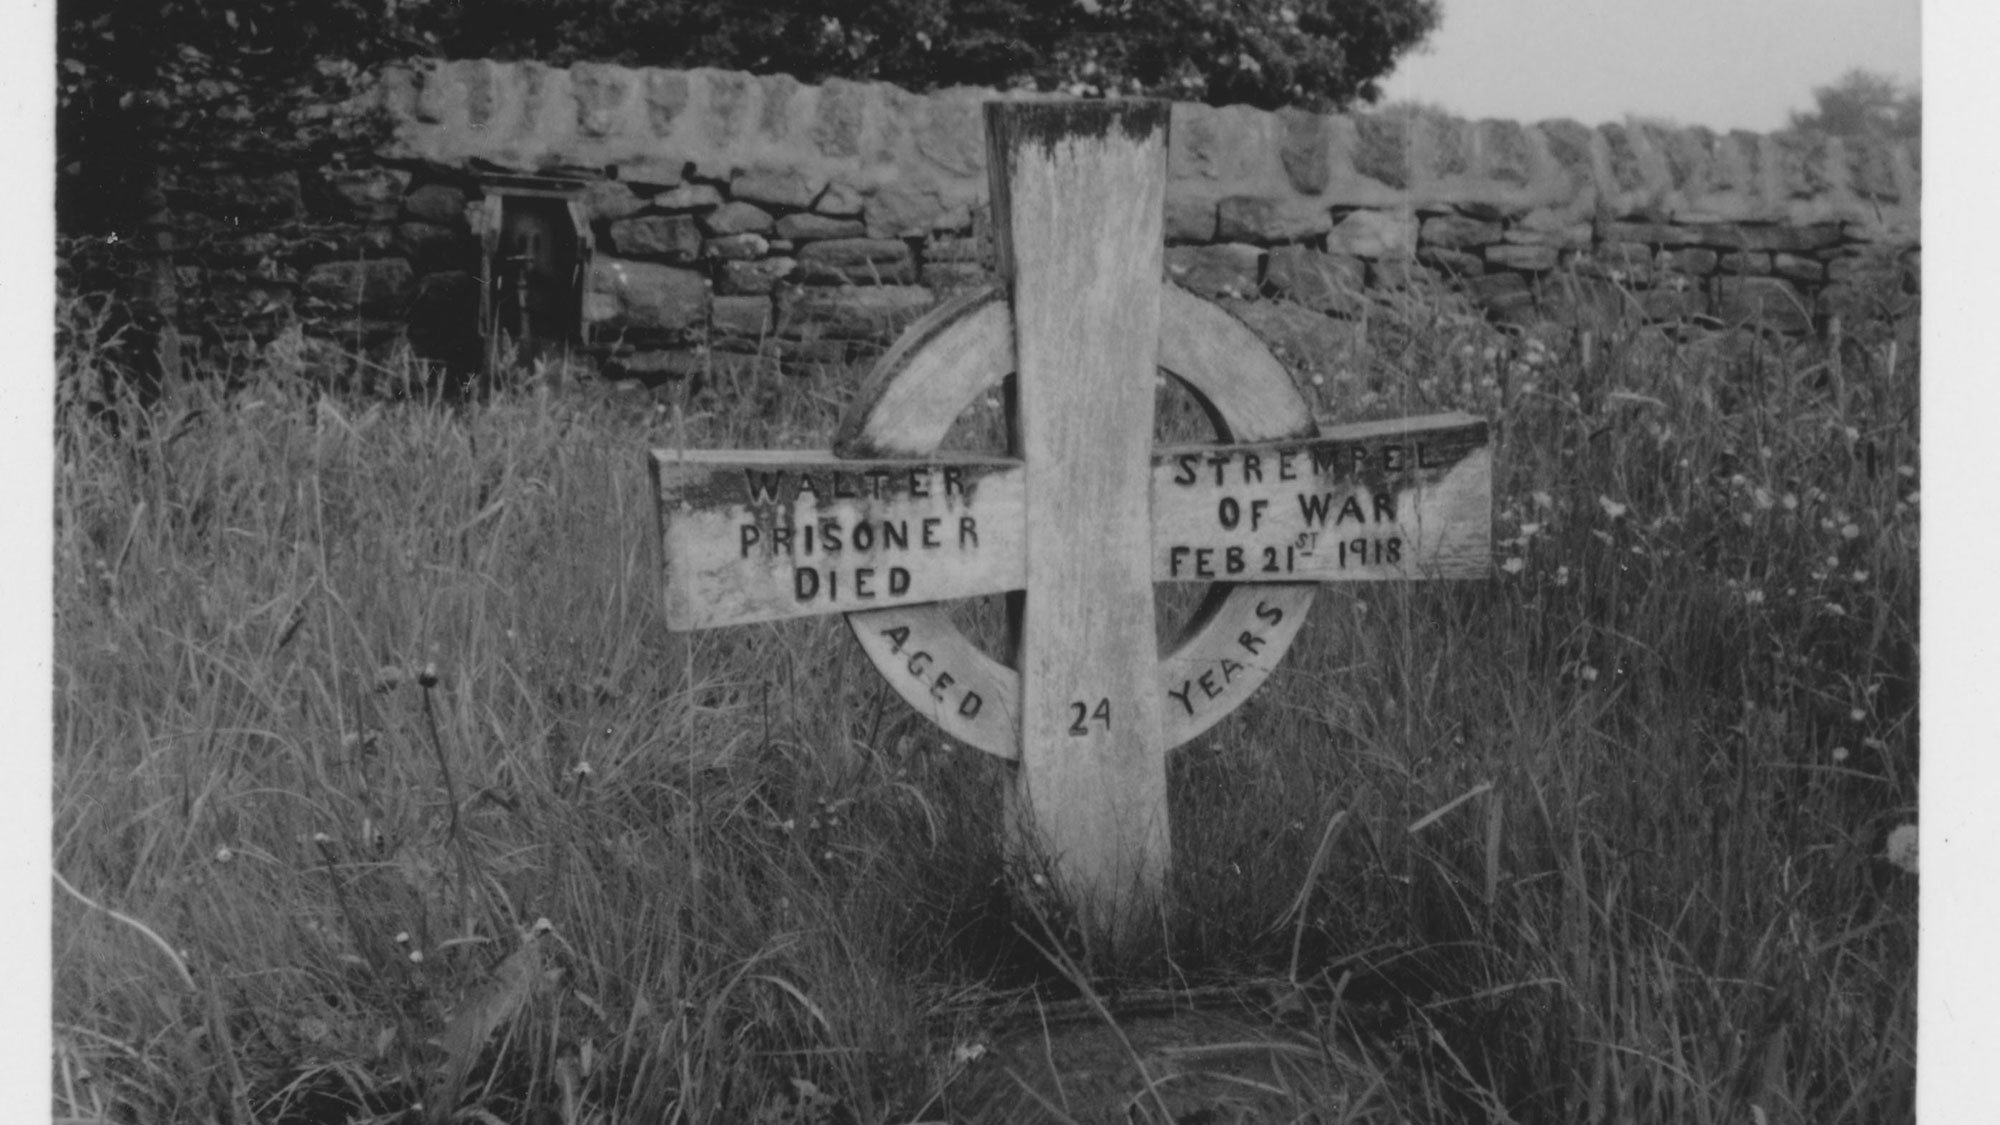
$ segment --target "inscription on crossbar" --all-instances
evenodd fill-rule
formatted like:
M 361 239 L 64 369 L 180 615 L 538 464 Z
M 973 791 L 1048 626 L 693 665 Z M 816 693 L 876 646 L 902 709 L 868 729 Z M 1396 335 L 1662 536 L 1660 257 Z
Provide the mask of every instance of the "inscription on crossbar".
M 668 566 L 666 617 L 672 629 L 693 629 L 963 598 L 1025 589 L 1024 463 L 995 456 L 932 462 L 846 460 L 811 452 L 655 451 L 653 463 L 665 519 Z M 1159 449 L 1152 454 L 1150 519 L 1154 581 L 1323 582 L 1480 577 L 1489 565 L 1487 426 L 1472 416 L 1453 414 L 1329 428 L 1313 440 Z

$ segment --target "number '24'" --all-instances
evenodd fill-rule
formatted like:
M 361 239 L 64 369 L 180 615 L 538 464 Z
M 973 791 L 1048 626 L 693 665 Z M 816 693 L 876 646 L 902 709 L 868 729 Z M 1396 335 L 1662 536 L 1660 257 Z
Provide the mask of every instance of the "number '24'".
M 1104 730 L 1108 731 L 1111 726 L 1110 710 L 1108 698 L 1101 698 L 1093 710 L 1085 701 L 1074 701 L 1069 704 L 1074 719 L 1067 730 L 1071 736 L 1086 736 L 1089 732 L 1086 726 L 1086 721 L 1095 720 L 1101 723 Z

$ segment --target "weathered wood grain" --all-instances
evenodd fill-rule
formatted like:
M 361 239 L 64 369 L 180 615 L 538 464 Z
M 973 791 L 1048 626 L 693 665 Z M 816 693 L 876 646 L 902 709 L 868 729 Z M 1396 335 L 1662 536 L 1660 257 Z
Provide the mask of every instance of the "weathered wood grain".
M 1156 648 L 1149 545 L 1150 444 L 1159 335 L 1168 113 L 1165 103 L 989 104 L 987 114 L 993 204 L 1012 300 L 1019 393 L 1019 447 L 1026 469 L 1028 595 L 1022 619 L 1022 791 L 1036 840 L 1084 915 L 1085 928 L 1125 947 L 1160 925 L 1156 914 L 1169 856 L 1161 698 L 1151 659 Z

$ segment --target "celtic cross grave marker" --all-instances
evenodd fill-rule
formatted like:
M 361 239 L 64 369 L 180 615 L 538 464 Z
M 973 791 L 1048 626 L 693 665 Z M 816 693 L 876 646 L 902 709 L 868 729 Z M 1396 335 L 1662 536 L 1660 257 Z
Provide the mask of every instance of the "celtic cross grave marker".
M 911 328 L 877 366 L 828 452 L 654 450 L 650 461 L 659 494 L 668 626 L 685 630 L 840 612 L 886 681 L 953 738 L 1020 763 L 1018 786 L 1028 830 L 1088 929 L 1124 948 L 1144 939 L 1168 871 L 1165 752 L 1206 729 L 1255 692 L 1290 645 L 1320 582 L 1479 577 L 1490 567 L 1491 459 L 1486 423 L 1462 414 L 1320 429 L 1290 377 L 1252 333 L 1222 309 L 1163 281 L 1166 102 L 1014 102 L 986 107 L 996 248 L 1003 285 L 944 305 Z M 960 412 L 1014 375 L 1012 456 L 939 455 L 936 450 Z M 1152 448 L 1154 383 L 1164 369 L 1202 400 L 1221 440 L 1213 445 Z M 941 602 L 1011 592 L 1018 667 L 1002 664 L 959 633 Z M 1211 582 L 1200 608 L 1169 651 L 1157 654 L 1152 583 Z

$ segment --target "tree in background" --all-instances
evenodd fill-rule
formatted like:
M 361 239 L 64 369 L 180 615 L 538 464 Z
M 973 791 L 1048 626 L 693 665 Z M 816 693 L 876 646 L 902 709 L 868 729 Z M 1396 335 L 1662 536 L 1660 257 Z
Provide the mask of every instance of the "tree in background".
M 1337 106 L 1378 96 L 1377 80 L 1440 23 L 1438 0 L 780 0 L 756 5 L 719 0 L 405 0 L 403 9 L 418 35 L 450 57 L 536 58 L 558 64 L 585 58 L 641 65 L 712 66 L 791 75 L 809 83 L 833 77 L 885 80 L 918 90 L 954 85 L 1030 88 L 1085 94 L 1145 94 L 1222 104 Z
M 1888 76 L 1857 68 L 1849 71 L 1832 84 L 1813 89 L 1816 108 L 1809 113 L 1792 112 L 1790 126 L 1793 130 L 1839 136 L 1864 136 L 1915 140 L 1921 137 L 1922 108 L 1920 87 L 1905 88 Z

